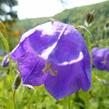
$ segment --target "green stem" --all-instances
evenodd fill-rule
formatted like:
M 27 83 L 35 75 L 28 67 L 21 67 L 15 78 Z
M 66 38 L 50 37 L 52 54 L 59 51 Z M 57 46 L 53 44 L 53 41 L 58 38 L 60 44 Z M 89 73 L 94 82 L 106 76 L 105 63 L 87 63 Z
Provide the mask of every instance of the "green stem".
M 67 100 L 68 99 L 67 103 L 68 101 L 68 109 L 71 109 L 71 103 L 70 105 L 71 97 L 72 96 L 68 96 Z
M 13 92 L 12 101 L 13 99 L 13 105 L 14 109 L 16 109 L 15 97 L 16 91 L 15 89 Z
M 0 31 L 0 39 L 2 40 L 4 48 L 8 53 L 9 51 L 9 45 L 7 40 Z

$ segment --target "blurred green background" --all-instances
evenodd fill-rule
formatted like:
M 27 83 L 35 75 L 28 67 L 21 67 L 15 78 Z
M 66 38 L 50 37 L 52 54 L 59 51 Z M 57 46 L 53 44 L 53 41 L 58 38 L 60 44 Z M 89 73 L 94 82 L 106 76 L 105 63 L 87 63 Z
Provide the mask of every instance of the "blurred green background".
M 21 85 L 20 86 L 17 90 L 16 92 L 15 99 L 13 99 L 13 84 L 16 73 L 16 71 L 15 70 L 17 66 L 12 61 L 12 66 L 10 66 L 11 68 L 2 69 L 0 66 L 0 109 L 68 109 L 68 105 L 70 105 L 70 109 L 109 109 L 109 72 L 97 70 L 98 69 L 93 68 L 92 73 L 92 87 L 88 92 L 84 92 L 81 90 L 74 94 L 73 94 L 69 97 L 65 97 L 64 99 L 57 101 L 44 89 L 44 86 L 36 87 L 35 86 L 35 90 L 30 89 Z M 94 11 L 94 17 L 93 21 L 90 26 L 86 27 L 91 33 L 92 36 L 85 30 L 82 28 L 78 29 L 84 37 L 89 48 L 90 53 L 91 55 L 91 49 L 96 46 L 103 47 L 108 47 L 109 45 L 109 1 L 89 6 L 83 6 L 78 8 L 68 9 L 52 17 L 52 18 L 72 25 L 76 27 L 80 25 L 86 26 L 85 22 L 87 18 L 87 14 L 93 11 Z M 9 49 L 10 51 L 17 45 L 22 34 L 26 31 L 35 26 L 40 24 L 51 20 L 52 19 L 48 17 L 33 19 L 18 20 L 16 12 L 12 12 L 4 14 L 6 15 L 11 15 L 12 19 L 7 19 L 7 18 L 3 21 L 0 22 L 0 31 L 2 34 L 7 40 L 9 45 Z M 5 47 L 6 45 L 2 39 L 0 39 L 0 62 L 1 62 L 3 58 L 5 53 L 7 52 Z M 18 4 L 13 0 L 13 2 L 11 6 Z M 0 7 L 0 11 L 1 13 L 1 9 Z

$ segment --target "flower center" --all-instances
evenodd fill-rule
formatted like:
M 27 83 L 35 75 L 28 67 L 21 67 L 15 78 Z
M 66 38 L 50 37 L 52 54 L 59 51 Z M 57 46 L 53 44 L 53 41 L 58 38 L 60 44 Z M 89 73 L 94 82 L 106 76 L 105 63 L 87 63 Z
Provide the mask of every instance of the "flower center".
M 52 64 L 47 62 L 45 66 L 42 70 L 42 71 L 44 74 L 48 72 L 53 76 L 57 76 L 57 71 L 54 71 L 52 68 Z

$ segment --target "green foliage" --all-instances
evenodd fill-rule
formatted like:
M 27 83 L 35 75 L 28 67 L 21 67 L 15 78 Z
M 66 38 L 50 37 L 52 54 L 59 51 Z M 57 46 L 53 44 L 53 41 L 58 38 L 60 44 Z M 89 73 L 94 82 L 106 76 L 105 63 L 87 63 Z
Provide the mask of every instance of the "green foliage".
M 69 102 L 67 97 L 58 101 L 55 100 L 44 88 L 44 86 L 39 86 L 34 88 L 36 89 L 33 90 L 27 87 L 23 87 L 21 84 L 19 88 L 16 92 L 15 99 L 15 105 L 14 107 L 13 95 L 13 91 L 12 87 L 14 80 L 15 75 L 15 71 L 14 70 L 10 70 L 12 71 L 7 75 L 1 78 L 0 79 L 0 109 L 68 109 L 68 102 Z M 96 79 L 95 74 L 102 80 L 104 80 L 104 79 L 109 82 L 109 73 L 105 72 L 106 71 L 101 71 L 94 69 L 93 70 L 93 78 L 92 87 L 88 92 L 84 92 L 81 90 L 78 92 L 70 96 L 70 105 L 71 109 L 109 109 L 109 85 L 104 84 L 103 82 Z M 6 73 L 6 72 L 7 71 L 3 72 Z
M 8 43 L 6 39 L 0 31 L 0 40 L 2 41 L 4 48 L 5 51 L 8 52 L 9 52 L 9 48 Z

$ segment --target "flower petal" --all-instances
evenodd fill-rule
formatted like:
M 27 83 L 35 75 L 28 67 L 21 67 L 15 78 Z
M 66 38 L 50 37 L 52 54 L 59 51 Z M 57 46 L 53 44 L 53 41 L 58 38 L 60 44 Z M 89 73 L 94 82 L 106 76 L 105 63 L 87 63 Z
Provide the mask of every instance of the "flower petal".
M 44 68 L 45 64 L 45 60 L 41 59 L 43 58 L 38 57 L 38 56 L 31 47 L 29 43 L 28 38 L 25 40 L 14 49 L 11 53 L 11 55 L 12 59 L 16 61 L 18 65 L 19 70 L 21 74 L 23 84 L 33 85 L 31 86 L 39 85 L 43 84 L 46 78 L 47 74 L 43 74 L 42 69 Z
M 65 65 L 61 66 L 60 65 L 56 66 L 58 65 L 53 65 L 53 69 L 58 72 L 56 76 L 51 76 L 53 75 L 49 74 L 45 82 L 45 86 L 48 91 L 49 92 L 57 99 L 59 99 L 69 95 L 77 91 L 81 88 L 85 91 L 86 91 L 90 88 L 91 84 L 91 76 L 90 78 L 91 72 L 91 66 L 87 65 L 89 66 L 85 65 L 90 63 L 90 62 L 89 58 L 87 61 L 85 58 L 86 58 L 85 56 L 84 59 L 81 60 L 79 60 L 79 61 L 72 64 Z
M 45 74 L 42 72 L 42 68 L 43 69 L 45 65 L 45 61 L 42 59 L 36 56 L 36 55 L 29 52 L 28 52 L 23 55 L 23 56 L 19 58 L 17 62 L 18 62 L 18 67 L 20 71 L 22 79 L 23 84 L 27 84 L 30 85 L 35 86 L 43 84 L 46 78 L 47 74 Z
M 44 51 L 51 46 L 57 41 L 59 36 L 65 25 L 65 24 L 57 22 L 51 23 L 53 22 L 49 22 L 38 26 L 35 32 L 29 36 L 29 40 L 32 47 L 36 52 L 36 53 L 41 55 L 43 51 Z
M 57 45 L 56 46 L 51 53 L 48 58 L 49 61 L 55 63 L 62 63 L 66 61 L 66 62 L 77 58 L 78 57 L 81 50 L 81 47 L 83 43 L 83 39 L 79 32 L 71 26 L 69 25 L 67 25 L 67 26 L 63 33 L 61 37 L 58 41 Z

